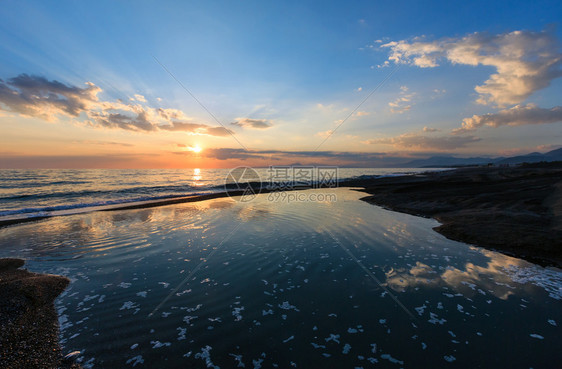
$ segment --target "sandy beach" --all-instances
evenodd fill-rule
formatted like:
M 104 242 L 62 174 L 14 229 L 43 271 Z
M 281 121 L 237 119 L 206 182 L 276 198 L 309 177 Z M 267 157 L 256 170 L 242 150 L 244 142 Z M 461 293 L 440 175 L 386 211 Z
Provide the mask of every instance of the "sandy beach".
M 68 285 L 69 281 L 66 277 L 32 273 L 20 268 L 24 265 L 24 260 L 7 258 L 0 261 L 0 367 L 5 368 L 81 368 L 70 360 L 64 360 L 59 343 L 58 318 L 53 305 L 53 301 Z

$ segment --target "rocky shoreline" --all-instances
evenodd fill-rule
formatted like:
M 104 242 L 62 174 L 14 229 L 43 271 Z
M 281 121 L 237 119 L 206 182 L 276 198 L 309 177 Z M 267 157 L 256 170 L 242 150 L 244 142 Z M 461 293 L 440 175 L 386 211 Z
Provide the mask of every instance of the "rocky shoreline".
M 503 168 L 500 167 L 468 168 L 414 175 L 351 181 L 343 185 L 360 187 L 369 195 L 361 200 L 395 211 L 436 219 L 443 224 L 434 229 L 448 238 L 494 250 L 545 266 L 562 267 L 562 162 Z

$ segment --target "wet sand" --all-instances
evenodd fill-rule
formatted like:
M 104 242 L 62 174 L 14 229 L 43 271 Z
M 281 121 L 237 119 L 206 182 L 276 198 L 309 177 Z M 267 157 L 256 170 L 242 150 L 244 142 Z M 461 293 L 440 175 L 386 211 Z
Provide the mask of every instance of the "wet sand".
M 433 229 L 450 239 L 491 249 L 545 266 L 553 266 L 562 267 L 562 162 L 557 164 L 535 165 L 513 168 L 469 168 L 407 176 L 352 181 L 343 185 L 363 187 L 369 195 L 361 200 L 395 211 L 436 219 L 443 224 Z
M 70 360 L 64 360 L 59 343 L 58 318 L 53 305 L 54 300 L 67 286 L 69 281 L 66 277 L 32 273 L 20 268 L 24 265 L 24 261 L 20 259 L 0 259 L 0 368 L 81 368 Z

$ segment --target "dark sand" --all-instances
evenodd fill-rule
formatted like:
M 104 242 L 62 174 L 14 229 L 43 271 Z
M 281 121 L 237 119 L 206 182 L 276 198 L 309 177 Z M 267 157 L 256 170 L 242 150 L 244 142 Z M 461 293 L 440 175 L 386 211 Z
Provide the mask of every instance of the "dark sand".
M 0 368 L 81 368 L 70 360 L 64 360 L 59 343 L 58 318 L 54 308 L 53 301 L 67 286 L 69 281 L 66 277 L 32 273 L 19 268 L 24 265 L 24 261 L 19 259 L 0 259 Z
M 443 224 L 433 229 L 450 239 L 491 249 L 545 266 L 553 266 L 562 267 L 562 163 L 541 164 L 512 168 L 470 168 L 416 175 L 353 181 L 345 185 L 363 187 L 364 191 L 371 194 L 361 200 L 396 211 L 435 219 Z

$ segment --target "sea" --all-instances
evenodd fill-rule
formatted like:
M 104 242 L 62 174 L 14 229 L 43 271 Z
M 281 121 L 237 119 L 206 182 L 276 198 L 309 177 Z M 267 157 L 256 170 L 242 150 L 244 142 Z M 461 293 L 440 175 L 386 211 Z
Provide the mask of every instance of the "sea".
M 226 191 L 225 186 L 231 173 L 240 173 L 240 168 L 226 169 L 196 169 L 172 169 L 138 170 L 94 169 L 90 170 L 68 169 L 0 170 L 0 221 L 4 220 L 51 216 L 56 215 L 68 215 L 102 209 L 117 208 L 125 204 L 143 203 L 160 200 L 222 192 Z M 438 169 L 402 168 L 351 168 L 319 167 L 314 174 L 318 175 L 318 170 L 330 170 L 331 176 L 336 182 L 355 178 L 375 177 L 417 173 Z M 253 175 L 252 179 L 261 181 L 266 185 L 283 171 L 285 180 L 293 179 L 293 172 L 305 167 L 269 167 L 267 168 L 249 168 Z
M 66 214 L 0 227 L 0 257 L 25 258 L 25 268 L 33 272 L 63 275 L 71 279 L 68 288 L 54 301 L 59 320 L 61 349 L 85 368 L 444 368 L 554 368 L 562 361 L 562 270 L 544 267 L 473 245 L 449 240 L 433 230 L 438 221 L 382 209 L 360 200 L 366 194 L 351 188 L 331 187 L 281 193 L 262 193 L 245 200 L 227 197 L 146 208 Z M 44 211 L 57 207 L 96 206 L 104 203 L 219 191 L 227 170 L 151 171 L 3 171 L 3 211 L 25 212 Z M 394 175 L 398 170 L 348 170 L 342 177 Z

